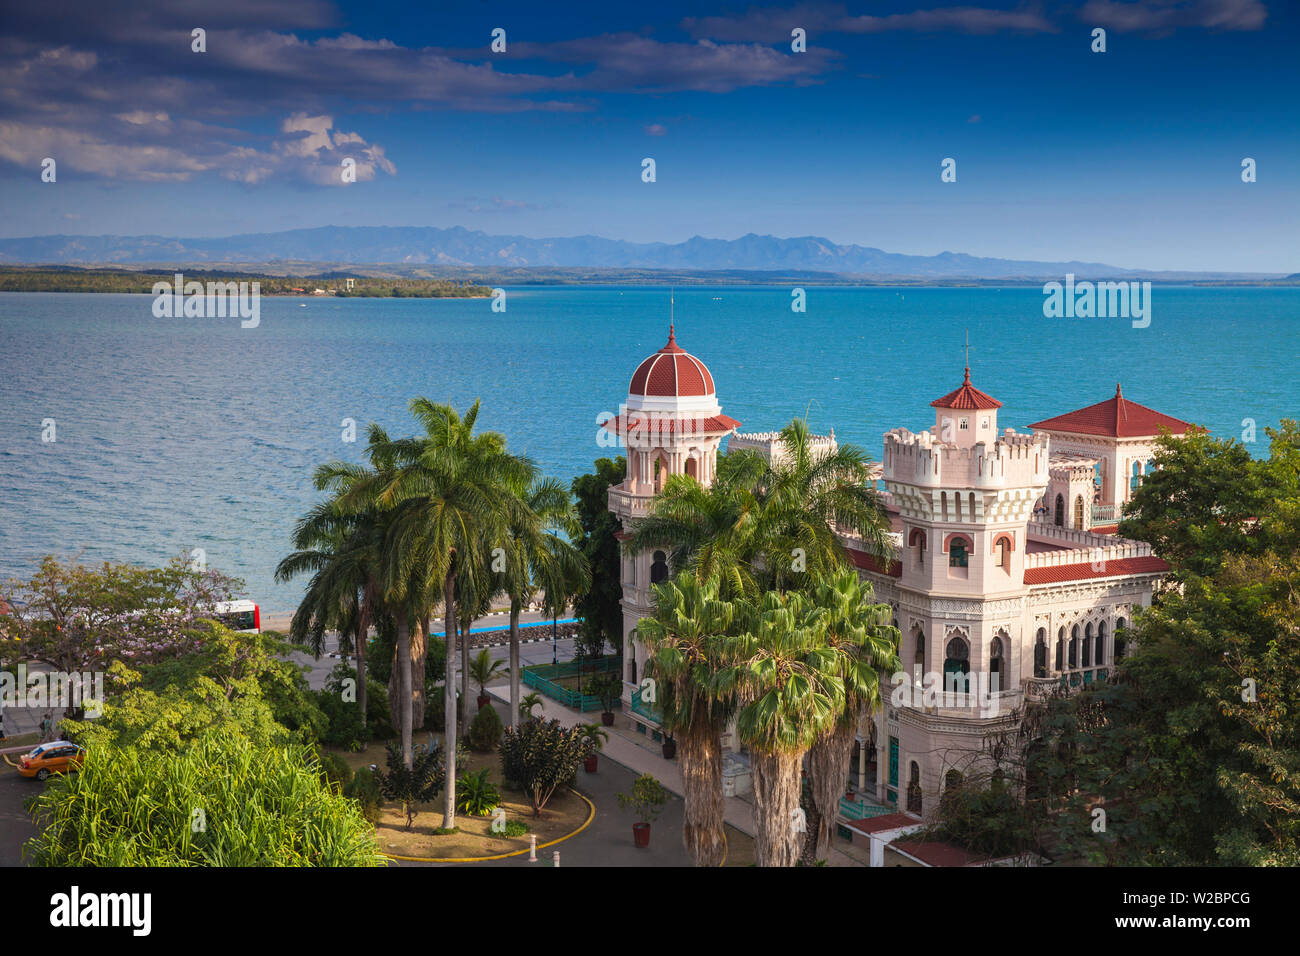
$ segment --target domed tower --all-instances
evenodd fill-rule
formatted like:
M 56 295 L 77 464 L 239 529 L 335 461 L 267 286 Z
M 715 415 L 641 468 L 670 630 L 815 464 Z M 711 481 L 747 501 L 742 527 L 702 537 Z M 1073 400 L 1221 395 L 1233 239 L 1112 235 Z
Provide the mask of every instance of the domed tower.
M 671 475 L 687 474 L 707 486 L 713 481 L 717 453 L 722 439 L 742 424 L 720 412 L 713 379 L 703 362 L 677 345 L 672 324 L 666 345 L 642 361 L 631 378 L 628 396 L 620 414 L 601 423 L 601 429 L 618 436 L 627 457 L 627 478 L 609 490 L 608 507 L 621 521 L 625 538 L 636 521 L 649 513 L 651 501 Z M 622 562 L 625 680 L 635 684 L 642 675 L 645 656 L 633 633 L 639 620 L 652 614 L 649 587 L 668 576 L 667 549 L 624 556 Z

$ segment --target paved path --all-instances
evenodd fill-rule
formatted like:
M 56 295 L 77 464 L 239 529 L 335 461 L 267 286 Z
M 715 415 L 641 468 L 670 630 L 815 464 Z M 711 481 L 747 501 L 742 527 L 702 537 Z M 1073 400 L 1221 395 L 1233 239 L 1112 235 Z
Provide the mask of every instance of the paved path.
M 26 798 L 38 794 L 46 784 L 31 779 L 23 778 L 10 766 L 0 762 L 0 867 L 22 866 L 21 852 L 23 844 L 36 834 L 36 828 L 23 810 L 23 803 Z

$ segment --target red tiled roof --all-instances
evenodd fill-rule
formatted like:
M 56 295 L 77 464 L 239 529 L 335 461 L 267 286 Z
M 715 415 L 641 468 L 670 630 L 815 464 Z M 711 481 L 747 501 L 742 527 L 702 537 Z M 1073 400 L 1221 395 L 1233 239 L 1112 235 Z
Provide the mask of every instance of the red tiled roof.
M 689 434 L 726 433 L 740 427 L 741 422 L 722 414 L 706 418 L 680 418 L 665 414 L 653 415 L 642 413 L 633 413 L 629 415 L 612 416 L 598 426 L 616 434 L 626 434 L 630 432 L 642 432 L 647 435 L 684 433 Z
M 1094 534 L 1112 535 L 1118 533 L 1118 523 L 1112 523 L 1110 524 L 1100 525 L 1094 526 L 1089 529 Z
M 932 407 L 936 407 L 952 409 L 993 409 L 1001 407 L 1002 403 L 986 393 L 976 388 L 971 384 L 969 370 L 967 366 L 963 384 L 956 390 L 930 403 Z
M 962 867 L 988 858 L 973 854 L 966 850 L 950 844 L 941 842 L 896 840 L 892 843 L 892 847 L 926 863 L 933 867 Z
M 1102 570 L 1095 570 L 1092 563 L 1084 563 L 1025 569 L 1024 584 L 1029 585 L 1056 583 L 1068 581 L 1132 574 L 1157 573 L 1168 571 L 1170 566 L 1163 559 L 1153 556 L 1105 561 Z
M 670 332 L 667 344 L 657 352 L 643 360 L 634 373 L 629 388 L 629 394 L 653 396 L 700 396 L 713 394 L 715 390 L 713 379 L 706 366 L 698 359 L 677 346 L 673 328 L 670 324 Z
M 1118 383 L 1115 396 L 1102 402 L 1059 416 L 1031 424 L 1029 428 L 1114 437 L 1141 437 L 1157 435 L 1163 427 L 1174 434 L 1184 434 L 1193 424 L 1169 416 L 1124 398 Z
M 867 552 L 848 548 L 848 553 L 855 566 L 859 569 L 893 577 L 901 577 L 901 563 L 896 560 L 890 562 L 889 570 L 885 570 L 878 558 Z

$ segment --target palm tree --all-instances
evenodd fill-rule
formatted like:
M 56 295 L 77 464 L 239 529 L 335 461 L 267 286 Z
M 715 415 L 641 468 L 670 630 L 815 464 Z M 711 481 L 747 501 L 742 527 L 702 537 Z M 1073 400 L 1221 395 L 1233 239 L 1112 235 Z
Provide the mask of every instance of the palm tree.
M 899 633 L 890 623 L 892 612 L 887 604 L 873 604 L 873 586 L 848 569 L 829 578 L 816 577 L 808 594 L 813 605 L 823 611 L 826 643 L 841 652 L 840 659 L 846 704 L 836 720 L 823 730 L 808 752 L 808 768 L 812 809 L 803 861 L 809 863 L 829 856 L 840 798 L 848 775 L 854 738 L 862 718 L 881 705 L 880 678 L 900 671 L 897 653 Z
M 358 706 L 364 735 L 368 707 L 366 651 L 369 627 L 384 610 L 381 592 L 381 546 L 384 535 L 383 516 L 372 509 L 352 512 L 342 501 L 359 484 L 372 480 L 383 461 L 372 457 L 371 468 L 336 462 L 318 468 L 313 482 L 318 490 L 333 492 L 333 496 L 316 506 L 296 524 L 293 541 L 296 550 L 279 563 L 275 574 L 277 581 L 287 581 L 302 573 L 313 572 L 308 588 L 290 624 L 290 639 L 309 645 L 318 658 L 323 651 L 325 630 L 338 630 L 341 654 L 350 646 L 357 662 Z
M 417 629 L 426 621 L 440 594 L 444 613 L 446 648 L 446 780 L 455 780 L 457 726 L 455 689 L 458 581 L 481 579 L 490 565 L 493 542 L 503 541 L 510 517 L 520 505 L 511 490 L 533 481 L 537 468 L 525 458 L 507 453 L 503 436 L 496 432 L 473 433 L 480 406 L 476 401 L 462 418 L 452 407 L 416 397 L 410 404 L 411 412 L 424 428 L 424 436 L 386 442 L 379 454 L 394 463 L 390 480 L 373 486 L 357 499 L 370 501 L 393 512 L 392 522 L 384 545 L 388 562 L 387 584 L 410 611 Z M 443 827 L 455 826 L 454 787 L 446 787 Z M 399 614 L 398 656 L 409 658 L 403 615 Z M 404 688 L 403 748 L 409 754 L 406 713 L 409 709 Z M 411 675 L 403 673 L 403 686 L 411 682 Z
M 483 648 L 477 656 L 472 660 L 469 670 L 470 675 L 479 688 L 479 697 L 486 697 L 486 686 L 497 678 L 509 672 L 508 668 L 502 661 L 492 659 L 490 652 L 487 648 Z
M 590 573 L 583 555 L 570 541 L 581 532 L 568 488 L 554 479 L 539 479 L 516 491 L 522 506 L 514 510 L 508 523 L 503 566 L 504 588 L 510 599 L 510 708 L 512 727 L 518 729 L 520 718 L 519 704 L 520 692 L 519 621 L 523 606 L 534 598 L 539 586 L 548 595 L 561 595 L 584 590 L 590 584 Z
M 674 578 L 653 586 L 654 617 L 639 620 L 636 631 L 649 652 L 648 675 L 655 681 L 656 703 L 661 708 L 663 729 L 677 738 L 684 793 L 683 843 L 695 866 L 720 866 L 725 861 L 727 848 L 725 833 L 721 735 L 733 713 L 734 695 L 715 693 L 716 680 L 725 662 L 726 640 L 736 613 L 732 603 L 719 599 L 719 581 L 715 576 L 701 583 L 692 572 L 682 571 Z
M 722 668 L 714 682 L 714 693 L 738 695 L 737 732 L 749 748 L 755 791 L 755 857 L 758 866 L 794 866 L 805 838 L 794 826 L 800 805 L 800 770 L 803 757 L 821 733 L 837 720 L 844 707 L 843 653 L 825 640 L 825 614 L 798 592 L 783 593 L 767 592 L 757 604 L 742 601 L 738 609 L 745 631 L 727 640 L 726 654 L 736 662 Z

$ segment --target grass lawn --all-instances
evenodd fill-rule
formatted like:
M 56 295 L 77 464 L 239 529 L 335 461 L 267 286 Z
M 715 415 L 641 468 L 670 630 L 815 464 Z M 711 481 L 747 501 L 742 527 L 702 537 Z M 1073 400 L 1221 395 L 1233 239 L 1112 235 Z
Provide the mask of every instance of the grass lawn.
M 482 754 L 471 751 L 467 760 L 458 761 L 457 774 L 487 768 L 492 781 L 500 791 L 507 821 L 520 820 L 530 827 L 528 832 L 514 839 L 491 832 L 492 816 L 476 817 L 460 812 L 456 814 L 457 833 L 441 835 L 436 833 L 443 823 L 443 796 L 441 792 L 433 803 L 419 804 L 410 830 L 406 829 L 406 818 L 399 803 L 385 801 L 376 830 L 379 849 L 388 854 L 432 858 L 464 858 L 496 855 L 529 848 L 529 833 L 536 834 L 539 845 L 569 834 L 583 824 L 590 812 L 587 803 L 566 788 L 558 788 L 539 817 L 534 819 L 529 801 L 522 791 L 508 789 L 502 784 L 499 755 L 495 753 Z M 382 771 L 386 764 L 386 741 L 372 741 L 365 752 L 353 753 L 335 750 L 354 770 L 376 763 Z M 428 732 L 416 732 L 415 743 L 427 743 Z

